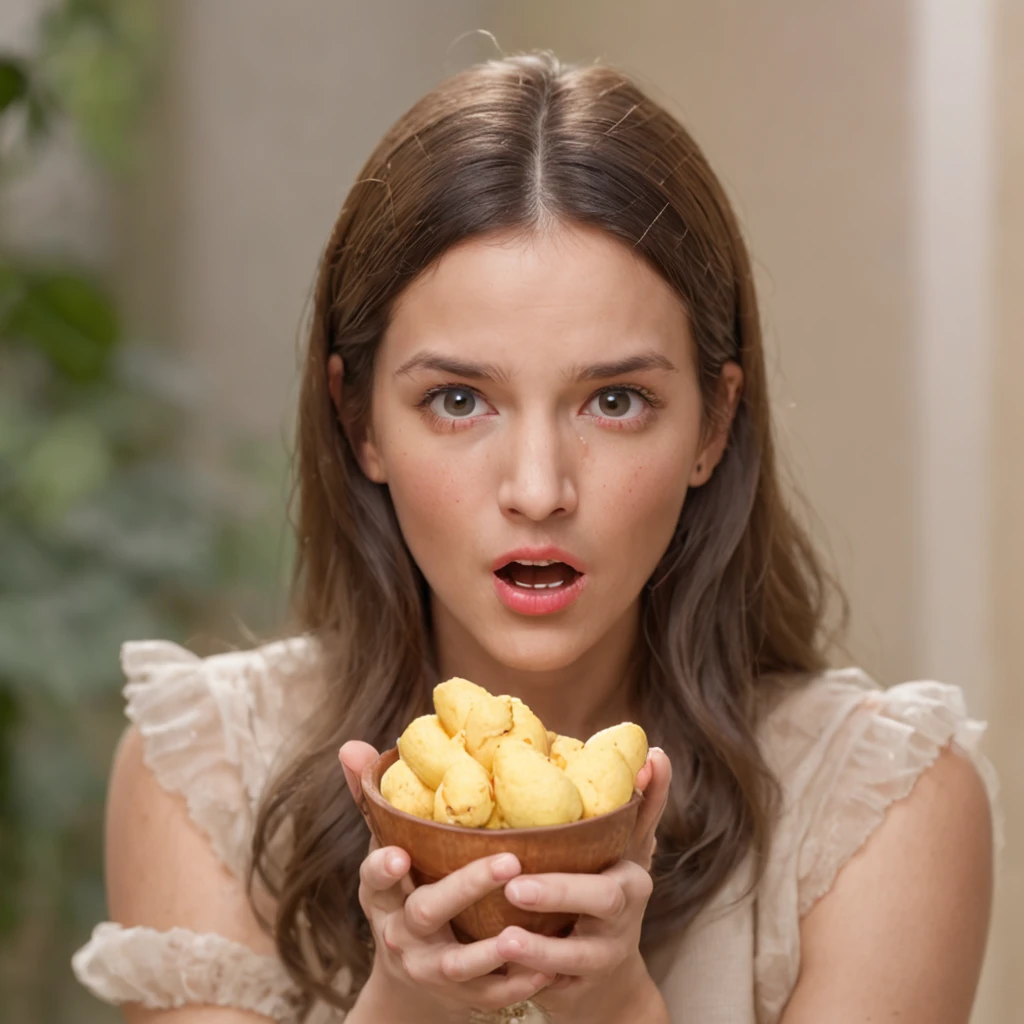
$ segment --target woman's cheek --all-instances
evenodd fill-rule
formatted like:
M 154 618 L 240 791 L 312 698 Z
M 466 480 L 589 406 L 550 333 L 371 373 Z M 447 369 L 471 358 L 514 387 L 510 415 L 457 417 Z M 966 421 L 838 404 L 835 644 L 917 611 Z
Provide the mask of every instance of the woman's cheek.
M 394 471 L 389 473 L 389 488 L 403 532 L 412 547 L 418 539 L 431 544 L 446 536 L 465 536 L 465 525 L 460 520 L 475 507 L 474 493 L 480 486 L 479 475 L 452 461 L 416 457 L 414 452 L 394 463 Z

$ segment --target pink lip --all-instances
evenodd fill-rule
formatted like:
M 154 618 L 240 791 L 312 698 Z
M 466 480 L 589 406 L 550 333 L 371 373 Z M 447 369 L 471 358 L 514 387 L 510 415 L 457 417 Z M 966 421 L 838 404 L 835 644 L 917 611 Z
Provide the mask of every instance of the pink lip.
M 585 573 L 589 570 L 578 558 L 555 546 L 548 545 L 539 547 L 521 547 L 508 552 L 494 560 L 491 565 L 491 571 L 496 572 L 512 561 L 524 560 L 531 561 L 551 560 L 563 562 L 580 573 Z
M 564 585 L 553 591 L 544 590 L 536 591 L 520 588 L 510 583 L 495 573 L 492 577 L 498 598 L 511 611 L 530 616 L 536 616 L 548 614 L 564 609 L 577 600 L 586 584 L 588 577 L 583 574 L 578 575 L 572 583 Z
M 533 547 L 522 547 L 506 553 L 493 561 L 491 568 L 496 594 L 501 602 L 509 609 L 520 614 L 534 616 L 549 614 L 566 608 L 579 597 L 587 582 L 587 569 L 583 562 L 562 549 L 552 545 Z M 519 560 L 535 561 L 550 560 L 564 562 L 580 574 L 569 584 L 552 591 L 543 590 L 535 591 L 518 587 L 499 576 L 498 571 L 510 562 Z

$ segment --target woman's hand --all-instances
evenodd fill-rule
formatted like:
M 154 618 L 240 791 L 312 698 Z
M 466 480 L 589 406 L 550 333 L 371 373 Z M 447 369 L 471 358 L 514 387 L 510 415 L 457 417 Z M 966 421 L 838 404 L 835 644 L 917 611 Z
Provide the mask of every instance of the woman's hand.
M 498 937 L 463 945 L 456 940 L 450 926 L 452 917 L 520 873 L 521 867 L 515 855 L 501 854 L 477 860 L 432 884 L 414 887 L 409 879 L 410 861 L 407 852 L 396 847 L 377 848 L 374 843 L 360 870 L 360 902 L 374 933 L 376 951 L 372 974 L 352 1014 L 353 1024 L 363 1019 L 402 1024 L 409 1022 L 443 1022 L 465 1020 L 467 1007 L 492 1011 L 530 998 L 552 981 L 554 975 L 523 965 L 509 965 L 506 975 L 491 973 L 506 965 L 506 959 L 498 950 Z M 360 802 L 360 776 L 363 767 L 378 755 L 371 745 L 351 741 L 343 746 L 339 755 L 353 796 Z
M 504 886 L 509 902 L 530 910 L 577 913 L 582 915 L 570 937 L 546 938 L 517 927 L 504 928 L 495 941 L 495 954 L 512 964 L 558 978 L 536 998 L 557 1024 L 584 1021 L 596 1024 L 668 1024 L 668 1013 L 638 950 L 643 914 L 653 887 L 649 870 L 654 848 L 655 830 L 666 806 L 672 767 L 663 750 L 653 748 L 636 784 L 646 794 L 625 859 L 601 874 L 542 874 L 517 877 Z

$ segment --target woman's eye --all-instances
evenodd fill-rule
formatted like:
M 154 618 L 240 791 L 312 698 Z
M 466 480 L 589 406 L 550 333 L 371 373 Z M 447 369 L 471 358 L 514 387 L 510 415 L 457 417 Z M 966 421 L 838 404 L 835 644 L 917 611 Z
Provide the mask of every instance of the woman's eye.
M 459 388 L 451 388 L 438 393 L 431 400 L 429 404 L 430 411 L 440 418 L 466 418 L 473 414 L 481 404 L 477 396 L 471 390 Z
M 602 392 L 595 396 L 589 404 L 592 408 L 593 414 L 608 419 L 633 419 L 642 414 L 644 410 L 642 397 L 634 391 L 627 389 L 616 389 Z

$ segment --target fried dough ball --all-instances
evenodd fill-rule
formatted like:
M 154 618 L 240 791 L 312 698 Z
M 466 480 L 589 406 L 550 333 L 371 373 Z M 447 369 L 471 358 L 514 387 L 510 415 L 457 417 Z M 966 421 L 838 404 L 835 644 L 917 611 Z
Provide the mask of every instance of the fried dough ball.
M 498 744 L 493 757 L 494 789 L 495 801 L 502 819 L 512 828 L 560 824 L 579 820 L 583 813 L 583 805 L 579 792 L 569 778 L 541 752 L 521 740 L 503 740 Z
M 564 770 L 569 756 L 584 747 L 583 742 L 575 738 L 556 734 L 550 745 L 549 759 L 560 768 Z
M 584 818 L 589 818 L 610 812 L 628 802 L 633 792 L 634 775 L 624 757 L 612 746 L 591 747 L 585 745 L 579 750 L 570 754 L 563 774 L 574 784 L 582 800 Z
M 402 734 L 397 743 L 401 758 L 429 789 L 436 790 L 449 767 L 459 759 L 469 758 L 465 748 L 456 740 L 447 734 L 436 715 L 424 715 L 413 720 Z
M 614 748 L 623 756 L 632 771 L 634 779 L 646 761 L 648 750 L 648 742 L 645 732 L 640 726 L 630 722 L 624 722 L 596 733 L 586 741 L 585 748 Z
M 485 825 L 490 818 L 494 807 L 491 779 L 486 769 L 470 756 L 454 762 L 445 773 L 434 797 L 433 816 L 436 821 L 467 827 L 477 827 Z
M 490 816 L 484 826 L 486 829 L 499 829 L 509 827 L 502 817 L 496 802 L 495 803 Z
M 486 768 L 492 770 L 494 753 L 499 742 L 508 739 L 520 740 L 547 756 L 548 742 L 547 732 L 540 720 L 527 705 L 517 698 L 505 695 L 493 696 L 489 695 L 473 702 L 465 723 L 466 750 Z
M 458 677 L 454 677 L 434 687 L 433 700 L 436 713 L 446 732 L 452 737 L 464 729 L 467 716 L 474 701 L 491 695 L 482 687 L 468 680 Z
M 421 818 L 430 819 L 434 817 L 434 791 L 427 787 L 405 762 L 399 759 L 386 770 L 381 779 L 380 791 L 385 800 L 398 809 Z

